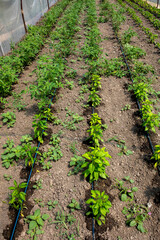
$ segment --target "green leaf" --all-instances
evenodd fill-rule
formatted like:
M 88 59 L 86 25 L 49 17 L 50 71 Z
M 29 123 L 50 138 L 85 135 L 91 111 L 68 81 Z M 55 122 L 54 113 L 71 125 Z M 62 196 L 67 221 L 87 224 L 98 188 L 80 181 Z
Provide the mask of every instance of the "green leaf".
M 37 223 L 41 226 L 45 225 L 44 224 L 43 220 L 41 219 L 43 218 L 38 218 L 37 221 Z
M 29 224 L 29 230 L 35 229 L 37 226 L 37 225 L 36 221 L 30 221 Z
M 49 217 L 49 215 L 47 214 L 43 214 L 42 217 L 43 220 L 47 220 Z
M 34 216 L 40 216 L 40 209 L 37 209 L 36 211 L 35 209 Z
M 133 187 L 132 190 L 134 192 L 138 191 L 138 188 L 137 187 Z
M 127 195 L 126 194 L 122 194 L 121 197 L 121 201 L 127 201 Z
M 137 228 L 140 232 L 144 233 L 147 232 L 144 228 L 142 224 L 138 224 Z
M 129 225 L 132 227 L 136 226 L 137 224 L 135 220 L 132 220 Z

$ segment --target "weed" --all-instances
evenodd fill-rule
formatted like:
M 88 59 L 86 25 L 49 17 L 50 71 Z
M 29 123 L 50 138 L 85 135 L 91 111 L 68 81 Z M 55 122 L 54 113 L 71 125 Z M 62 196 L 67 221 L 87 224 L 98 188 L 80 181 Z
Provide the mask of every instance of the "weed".
M 116 185 L 115 185 L 119 190 L 120 191 L 119 196 L 122 202 L 123 201 L 133 201 L 134 199 L 134 191 L 135 193 L 138 189 L 137 187 L 133 187 L 128 189 L 128 188 L 124 186 L 124 182 L 122 181 L 117 180 L 119 179 L 115 179 L 116 181 Z M 135 182 L 131 179 L 130 178 L 128 175 L 126 178 L 125 176 L 125 180 L 130 182 L 131 183 Z
M 71 212 L 74 212 L 76 210 L 80 210 L 81 208 L 79 203 L 74 199 L 72 199 L 70 204 L 68 206 L 71 210 Z
M 42 230 L 43 224 L 44 226 L 44 221 L 48 219 L 50 215 L 46 214 L 41 215 L 40 209 L 39 209 L 35 210 L 35 211 L 33 215 L 28 215 L 25 220 L 29 225 L 29 230 L 27 232 L 28 236 L 29 234 L 31 238 L 36 239 L 37 239 L 37 238 L 36 234 L 37 235 L 43 234 L 45 232 Z
M 6 181 L 10 181 L 12 178 L 12 176 L 10 175 L 4 174 L 3 176 Z
M 49 200 L 51 201 L 48 201 L 47 206 L 48 204 L 48 210 L 53 210 L 51 209 L 55 208 L 58 203 L 58 201 L 57 200 L 53 201 Z
M 7 124 L 7 126 L 8 128 L 13 127 L 16 121 L 16 117 L 15 113 L 11 112 L 7 111 L 9 112 L 3 113 L 2 112 L 2 117 L 4 125 L 5 124 Z
M 125 216 L 126 214 L 127 221 L 126 219 L 126 224 L 131 227 L 137 227 L 138 230 L 143 233 L 146 233 L 147 231 L 143 226 L 143 222 L 147 219 L 148 219 L 151 214 L 148 210 L 144 205 L 132 204 L 133 205 L 129 205 L 129 207 L 124 207 L 122 212 Z
M 42 189 L 42 179 L 38 179 L 40 180 L 35 181 L 35 185 L 33 185 L 33 188 L 39 190 L 37 189 Z
M 69 165 L 71 167 L 75 166 L 74 167 L 73 169 L 69 171 L 68 176 L 70 176 L 76 174 L 81 171 L 81 168 L 82 166 L 85 162 L 85 158 L 82 157 L 75 154 L 74 153 L 74 157 L 72 157 L 70 162 Z

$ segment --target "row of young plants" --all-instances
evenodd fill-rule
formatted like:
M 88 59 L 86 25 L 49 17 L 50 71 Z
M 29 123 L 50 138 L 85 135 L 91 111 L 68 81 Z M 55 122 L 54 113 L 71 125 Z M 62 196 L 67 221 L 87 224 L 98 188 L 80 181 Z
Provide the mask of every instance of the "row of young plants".
M 133 202 L 123 208 L 122 213 L 125 215 L 126 219 L 126 225 L 130 226 L 131 227 L 136 227 L 140 232 L 145 233 L 147 232 L 143 225 L 145 220 L 147 220 L 151 214 L 146 206 L 141 204 L 135 203 Z M 110 4 L 108 1 L 106 1 L 100 5 L 101 9 L 100 15 L 105 17 L 102 19 L 101 17 L 102 22 L 105 18 L 105 22 L 111 19 L 115 33 L 118 34 L 120 26 L 120 24 L 124 22 L 126 20 L 123 16 L 124 9 L 120 8 L 115 5 Z M 138 188 L 129 186 L 129 188 L 128 189 L 127 183 L 133 184 L 134 182 L 129 176 L 125 176 L 127 177 L 124 177 L 124 181 L 116 179 L 115 187 L 119 190 L 119 197 L 121 201 L 126 202 L 130 201 L 134 201 L 134 192 L 138 192 Z M 122 37 L 124 43 L 127 44 L 130 42 L 131 38 L 135 33 L 130 29 L 127 31 L 125 31 Z M 126 143 L 122 140 L 120 140 L 115 137 L 112 138 L 107 141 L 111 141 L 113 140 L 117 142 L 117 146 L 120 147 L 124 145 Z M 129 155 L 134 153 L 130 150 L 126 150 L 126 145 L 118 155 L 120 156 L 124 154 Z M 119 77 L 125 76 L 126 74 L 125 70 L 123 65 L 121 65 L 122 69 L 121 70 L 119 69 L 118 73 Z M 136 54 L 134 51 L 133 55 L 138 57 L 138 53 L 136 50 Z M 102 136 L 102 132 L 99 131 L 99 136 L 103 137 Z M 114 6 L 115 8 L 117 10 L 114 10 Z M 130 55 L 133 52 L 131 51 Z M 111 72 L 110 75 L 112 74 Z
M 127 6 L 127 4 L 122 1 L 124 0 L 117 0 L 120 4 L 127 12 L 132 18 L 141 28 L 145 33 L 149 39 L 149 42 L 153 43 L 157 48 L 160 48 L 160 43 L 157 41 L 156 40 L 158 36 L 157 34 L 153 34 L 151 30 L 143 25 L 143 22 L 140 17 L 138 17 L 133 9 Z
M 58 19 L 70 1 L 68 0 L 62 0 L 57 3 L 51 10 L 44 14 L 44 16 L 42 20 L 39 25 L 31 26 L 28 27 L 28 32 L 24 39 L 17 44 L 17 46 L 11 45 L 12 51 L 10 55 L 4 57 L 0 57 L 0 94 L 1 98 L 0 99 L 0 103 L 3 104 L 3 97 L 9 95 L 12 89 L 12 85 L 18 82 L 18 78 L 19 74 L 23 71 L 24 67 L 28 65 L 33 61 L 40 50 L 44 44 L 44 42 L 46 38 L 49 34 L 51 30 L 55 25 Z
M 153 14 L 148 11 L 147 11 L 140 7 L 136 4 L 129 0 L 123 0 L 126 1 L 131 6 L 135 9 L 141 12 L 141 14 L 147 18 L 152 23 L 155 28 L 160 29 L 160 20 L 156 18 Z
M 146 2 L 148 1 L 138 0 L 131 0 L 143 8 L 147 10 L 153 14 L 157 17 L 159 18 L 160 16 L 160 10 L 153 6 L 152 6 L 148 3 Z
M 137 98 L 140 103 L 141 107 L 142 125 L 145 129 L 145 131 L 150 132 L 156 132 L 156 128 L 159 127 L 160 120 L 159 118 L 159 114 L 155 113 L 155 105 L 158 101 L 158 92 L 155 91 L 152 86 L 152 80 L 155 76 L 154 68 L 150 65 L 145 64 L 141 61 L 138 61 L 138 59 L 146 55 L 146 52 L 140 48 L 130 44 L 132 36 L 138 35 L 130 28 L 120 35 L 119 30 L 121 25 L 125 20 L 123 14 L 125 11 L 123 8 L 115 6 L 114 4 L 111 4 L 106 0 L 102 7 L 102 14 L 110 16 L 112 20 L 112 24 L 116 35 L 120 40 L 129 63 L 132 77 L 133 81 L 133 84 L 129 86 L 129 90 L 133 91 Z M 154 156 L 153 156 L 156 162 L 154 167 L 156 167 L 160 164 L 159 157 L 159 145 L 156 145 L 156 152 Z M 153 77 L 148 77 L 148 74 L 153 74 Z
M 79 0 L 77 1 L 73 1 L 70 7 L 66 10 L 64 15 L 54 33 L 52 36 L 53 40 L 58 39 L 55 46 L 53 46 L 54 50 L 54 56 L 44 55 L 40 58 L 38 65 L 37 72 L 37 80 L 35 84 L 30 86 L 31 97 L 36 99 L 38 102 L 39 113 L 35 115 L 33 123 L 34 133 L 34 138 L 42 144 L 47 133 L 47 119 L 52 122 L 54 122 L 55 118 L 48 107 L 48 104 L 51 103 L 51 97 L 53 94 L 54 89 L 60 88 L 62 85 L 62 81 L 66 67 L 66 62 L 65 58 L 74 50 L 74 45 L 72 44 L 74 35 L 79 29 L 76 25 L 79 18 L 79 14 L 83 7 L 83 1 Z M 42 165 L 43 169 L 47 170 L 51 168 L 51 160 L 58 161 L 62 156 L 62 154 L 59 146 L 60 140 L 59 135 L 54 134 L 51 138 L 49 144 L 53 146 L 49 150 L 41 155 L 39 151 L 38 153 L 36 147 L 32 147 L 32 140 L 33 140 L 31 136 L 25 136 L 21 139 L 22 145 L 18 146 L 14 149 L 13 142 L 8 140 L 5 147 L 5 151 L 2 155 L 3 160 L 9 161 L 18 160 L 25 160 L 25 165 L 30 168 L 33 168 L 35 161 L 38 161 L 40 165 Z M 26 197 L 26 193 L 22 191 L 27 185 L 26 183 L 22 183 L 18 184 L 14 179 L 14 186 L 8 188 L 12 191 L 9 204 L 14 208 L 23 210 L 23 203 Z M 29 234 L 31 238 L 37 239 L 37 235 L 42 233 L 41 229 L 44 224 L 32 222 L 29 225 Z M 34 159 L 35 152 L 40 155 L 40 160 Z M 36 216 L 40 215 L 38 211 L 34 214 Z M 46 220 L 45 216 L 41 216 L 43 220 Z M 44 161 L 49 158 L 49 161 L 46 162 Z M 6 165 L 4 166 L 8 168 L 10 166 Z
M 92 107 L 92 110 L 96 108 L 101 103 L 101 99 L 99 95 L 99 91 L 101 87 L 100 76 L 96 74 L 96 64 L 102 52 L 99 46 L 100 40 L 101 42 L 100 34 L 97 23 L 97 17 L 96 6 L 95 1 L 87 1 L 87 16 L 85 25 L 86 27 L 86 40 L 83 48 L 82 49 L 83 55 L 86 59 L 86 63 L 87 63 L 89 67 L 88 72 L 84 75 L 85 82 L 89 84 L 90 92 L 89 94 L 87 107 Z M 107 159 L 111 157 L 104 147 L 100 147 L 103 141 L 103 130 L 107 127 L 103 125 L 100 118 L 97 113 L 93 113 L 90 120 L 90 127 L 87 132 L 89 132 L 88 140 L 91 147 L 89 147 L 89 151 L 82 155 L 84 159 L 80 169 L 83 170 L 84 177 L 91 183 L 94 183 L 94 181 L 98 181 L 99 178 L 104 178 L 105 180 L 107 176 L 106 171 L 106 166 L 110 165 Z M 112 205 L 107 194 L 105 194 L 105 191 L 101 192 L 99 190 L 95 190 L 91 189 L 91 197 L 85 202 L 89 204 L 90 210 L 85 214 L 92 216 L 96 221 L 99 226 L 105 223 L 106 216 L 110 209 Z

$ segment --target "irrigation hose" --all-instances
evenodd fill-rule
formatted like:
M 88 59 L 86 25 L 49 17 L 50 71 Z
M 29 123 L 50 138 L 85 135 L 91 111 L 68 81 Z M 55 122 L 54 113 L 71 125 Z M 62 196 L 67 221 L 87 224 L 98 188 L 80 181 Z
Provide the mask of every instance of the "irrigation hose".
M 116 33 L 115 34 L 117 39 L 120 46 L 121 51 L 124 59 L 124 61 L 127 67 L 130 77 L 130 78 L 133 84 L 133 80 L 131 71 L 127 61 L 127 59 L 123 50 L 123 48 L 119 39 Z M 149 143 L 150 148 L 153 155 L 155 153 L 153 145 L 149 134 L 148 131 L 144 131 Z M 136 101 L 138 109 L 139 110 L 141 111 L 141 107 L 139 102 L 137 98 L 136 97 Z M 160 166 L 157 166 L 157 170 L 160 177 Z M 142 112 L 141 114 L 141 119 L 142 117 Z
M 24 191 L 25 194 L 27 191 L 31 176 L 35 163 L 37 155 L 37 151 L 38 151 L 40 146 L 40 142 L 38 142 L 38 144 L 34 158 L 34 163 L 33 161 L 32 167 L 29 174 L 27 182 L 27 185 Z M 14 236 L 16 228 L 20 214 L 21 210 L 21 207 L 20 207 L 17 214 L 14 224 L 10 238 L 10 240 L 12 240 Z M 52 102 L 56 91 L 56 88 L 53 93 L 53 95 L 51 99 L 51 101 L 48 108 L 50 109 L 51 105 Z M 45 121 L 47 122 L 48 117 L 46 117 Z M 42 135 L 44 131 L 43 129 L 42 133 Z M 23 199 L 22 203 L 22 205 L 24 201 Z

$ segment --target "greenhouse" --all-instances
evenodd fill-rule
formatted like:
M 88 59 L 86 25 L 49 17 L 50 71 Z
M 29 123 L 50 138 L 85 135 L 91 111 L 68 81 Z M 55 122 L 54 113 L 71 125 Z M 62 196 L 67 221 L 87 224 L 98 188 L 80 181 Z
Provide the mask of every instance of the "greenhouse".
M 159 0 L 19 0 L 0 0 L 0 159 L 0 179 L 1 183 L 0 198 L 0 240 L 141 240 L 159 240 L 160 232 L 160 83 L 160 13 Z

